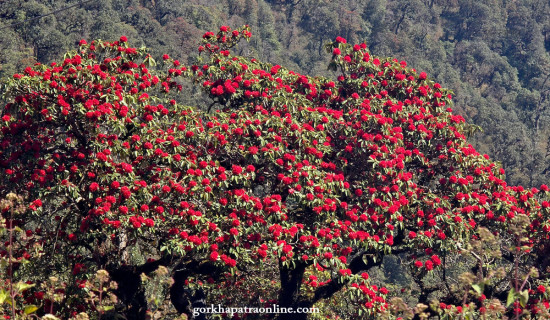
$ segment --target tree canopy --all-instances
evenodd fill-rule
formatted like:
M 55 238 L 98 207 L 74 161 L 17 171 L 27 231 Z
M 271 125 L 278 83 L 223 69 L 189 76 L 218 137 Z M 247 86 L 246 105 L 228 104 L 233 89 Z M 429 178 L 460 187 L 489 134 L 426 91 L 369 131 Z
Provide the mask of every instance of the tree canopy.
M 218 32 L 204 33 L 198 63 L 187 66 L 165 54 L 158 63 L 145 49 L 132 48 L 124 36 L 115 42 L 81 40 L 77 50 L 66 54 L 62 62 L 30 66 L 5 84 L 0 141 L 0 193 L 6 250 L 0 251 L 7 278 L 0 290 L 1 305 L 7 313 L 52 314 L 60 318 L 83 317 L 86 312 L 92 317 L 139 319 L 185 315 L 190 319 L 207 319 L 212 315 L 192 311 L 212 305 L 299 308 L 323 307 L 319 314 L 277 314 L 276 319 L 312 319 L 325 316 L 407 318 L 428 316 L 445 318 L 482 317 L 537 317 L 548 313 L 548 186 L 526 189 L 506 184 L 503 167 L 476 151 L 465 139 L 475 128 L 453 112 L 452 92 L 400 60 L 372 55 L 364 43 L 352 44 L 340 36 L 326 45 L 335 78 L 307 76 L 282 67 L 232 53 L 239 40 L 251 38 L 248 26 L 235 30 L 223 25 Z M 399 288 L 376 274 L 383 262 L 396 261 L 413 286 Z M 188 107 L 180 102 L 190 84 L 204 92 L 209 107 Z M 272 314 L 249 314 L 258 318 L 274 318 Z

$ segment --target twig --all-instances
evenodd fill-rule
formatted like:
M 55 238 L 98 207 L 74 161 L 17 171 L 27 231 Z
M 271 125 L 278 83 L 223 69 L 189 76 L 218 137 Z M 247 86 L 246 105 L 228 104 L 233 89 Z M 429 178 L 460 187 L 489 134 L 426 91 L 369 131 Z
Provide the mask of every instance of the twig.
M 12 318 L 15 319 L 15 294 L 13 288 L 13 265 L 12 261 L 13 249 L 12 250 L 13 244 L 13 208 L 10 208 L 10 220 L 9 225 L 10 223 L 9 250 L 9 257 L 8 259 L 9 271 L 10 289 L 11 307 Z

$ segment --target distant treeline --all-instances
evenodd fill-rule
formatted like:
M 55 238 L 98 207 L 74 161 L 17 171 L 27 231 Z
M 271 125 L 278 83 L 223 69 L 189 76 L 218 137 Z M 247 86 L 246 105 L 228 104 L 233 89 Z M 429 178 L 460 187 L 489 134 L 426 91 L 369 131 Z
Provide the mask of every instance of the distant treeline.
M 366 42 L 373 54 L 394 57 L 407 61 L 410 66 L 423 71 L 455 92 L 455 110 L 484 130 L 471 138 L 477 149 L 502 162 L 507 172 L 509 183 L 533 186 L 548 182 L 550 175 L 549 113 L 550 103 L 550 2 L 546 0 L 233 0 L 95 0 L 86 1 L 65 0 L 5 0 L 0 3 L 0 78 L 8 77 L 37 62 L 45 63 L 59 58 L 62 53 L 73 48 L 81 38 L 115 40 L 125 34 L 135 46 L 148 46 L 154 55 L 169 54 L 185 61 L 195 56 L 196 41 L 204 31 L 215 29 L 221 25 L 237 26 L 249 23 L 255 36 L 251 42 L 240 47 L 240 55 L 251 55 L 310 74 L 326 75 L 329 56 L 324 52 L 323 44 L 340 35 L 350 42 Z

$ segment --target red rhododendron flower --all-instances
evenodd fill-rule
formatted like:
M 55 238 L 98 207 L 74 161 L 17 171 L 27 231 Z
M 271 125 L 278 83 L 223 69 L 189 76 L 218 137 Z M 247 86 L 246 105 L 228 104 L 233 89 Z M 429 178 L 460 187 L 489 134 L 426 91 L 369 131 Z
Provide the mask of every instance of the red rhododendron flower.
M 337 37 L 336 37 L 335 41 L 338 43 L 347 43 L 346 39 L 339 36 Z
M 427 270 L 433 270 L 433 262 L 429 260 L 425 262 L 425 266 Z
M 441 262 L 440 258 L 436 255 L 432 255 L 430 258 L 433 263 L 437 266 L 441 265 L 442 262 Z
M 148 218 L 144 220 L 144 224 L 149 227 L 153 227 L 154 225 L 154 221 L 151 219 Z
M 219 257 L 219 256 L 218 252 L 215 251 L 211 253 L 210 256 L 210 260 L 213 261 L 217 261 Z
M 241 169 L 243 168 L 237 165 L 233 165 L 232 168 L 233 175 L 234 174 L 241 174 L 243 169 Z

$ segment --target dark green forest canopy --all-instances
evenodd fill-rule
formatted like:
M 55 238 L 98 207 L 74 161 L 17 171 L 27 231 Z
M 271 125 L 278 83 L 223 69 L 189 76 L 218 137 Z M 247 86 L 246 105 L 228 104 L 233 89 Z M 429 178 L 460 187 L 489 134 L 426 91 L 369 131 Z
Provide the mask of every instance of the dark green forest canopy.
M 550 175 L 549 153 L 550 59 L 550 3 L 546 0 L 509 1 L 505 0 L 221 0 L 94 0 L 81 3 L 75 0 L 5 0 L 0 3 L 0 77 L 5 78 L 36 62 L 46 63 L 59 57 L 81 39 L 116 39 L 125 34 L 136 46 L 148 46 L 155 55 L 165 53 L 183 61 L 194 58 L 197 41 L 204 31 L 218 25 L 250 25 L 255 35 L 250 43 L 239 46 L 237 54 L 254 56 L 305 73 L 317 75 L 330 75 L 326 68 L 328 56 L 323 52 L 323 44 L 339 35 L 355 43 L 365 39 L 371 51 L 377 55 L 398 57 L 455 91 L 456 112 L 483 129 L 470 138 L 479 151 L 503 162 L 509 183 L 535 186 L 547 182 Z

